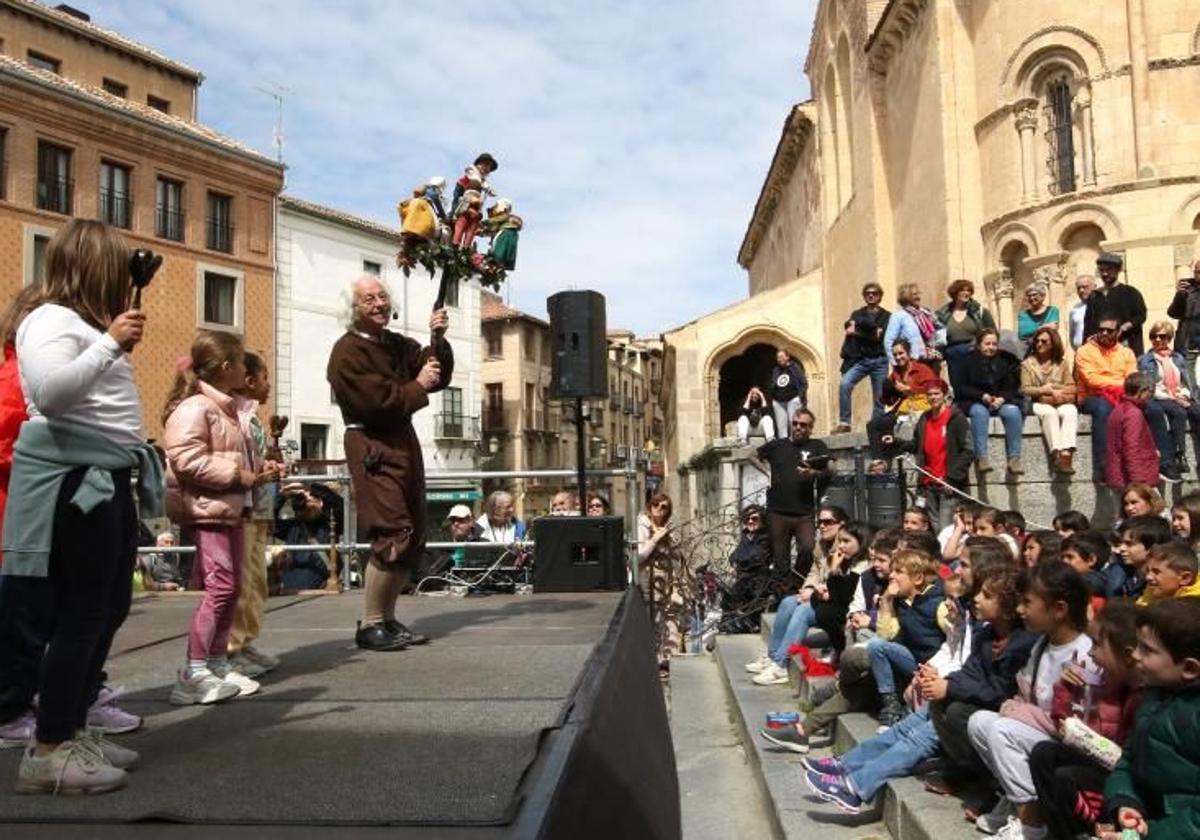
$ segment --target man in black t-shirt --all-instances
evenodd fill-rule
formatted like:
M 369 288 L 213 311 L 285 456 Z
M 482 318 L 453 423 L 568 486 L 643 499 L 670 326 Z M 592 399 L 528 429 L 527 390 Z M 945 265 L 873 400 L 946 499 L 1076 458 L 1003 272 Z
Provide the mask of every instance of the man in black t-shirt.
M 772 551 L 774 571 L 777 578 L 793 568 L 790 561 L 792 541 L 797 541 L 797 555 L 794 570 L 798 576 L 796 584 L 806 575 L 811 565 L 815 533 L 814 517 L 819 498 L 832 473 L 832 457 L 826 443 L 811 438 L 815 417 L 808 409 L 801 409 L 792 417 L 789 438 L 769 441 L 757 450 L 757 454 L 750 457 L 750 462 L 770 478 L 771 482 L 767 492 L 767 521 Z

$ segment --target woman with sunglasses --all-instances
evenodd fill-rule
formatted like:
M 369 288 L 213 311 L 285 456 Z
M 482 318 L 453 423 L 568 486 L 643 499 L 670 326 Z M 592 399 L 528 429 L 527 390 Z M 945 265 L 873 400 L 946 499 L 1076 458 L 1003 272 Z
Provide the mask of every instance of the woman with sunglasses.
M 1072 474 L 1078 423 L 1078 409 L 1075 404 L 1076 388 L 1071 367 L 1065 358 L 1065 350 L 1056 325 L 1037 328 L 1032 335 L 1031 345 L 1032 351 L 1020 365 L 1021 393 L 1031 399 L 1033 413 L 1038 418 L 1050 452 L 1050 465 L 1054 470 L 1063 474 Z
M 607 498 L 598 494 L 591 494 L 588 499 L 586 510 L 588 516 L 607 516 L 611 514 L 611 504 Z
M 691 611 L 688 569 L 680 549 L 681 541 L 677 532 L 670 524 L 672 505 L 670 497 L 663 492 L 650 497 L 645 510 L 637 516 L 639 571 L 639 587 L 650 610 L 651 619 L 656 638 L 659 664 L 665 671 L 672 655 L 686 652 L 686 633 Z
M 1155 386 L 1153 398 L 1147 403 L 1146 414 L 1160 457 L 1160 472 L 1171 484 L 1180 481 L 1189 468 L 1186 459 L 1187 422 L 1191 421 L 1193 430 L 1200 430 L 1200 410 L 1185 382 L 1186 361 L 1184 355 L 1173 350 L 1174 327 L 1169 321 L 1157 321 L 1150 329 L 1151 349 L 1138 359 L 1138 370 L 1151 377 Z
M 771 548 L 766 526 L 764 510 L 758 504 L 749 504 L 741 512 L 741 536 L 729 558 L 729 563 L 736 576 L 732 587 L 722 600 L 722 625 L 726 632 L 758 633 L 760 629 L 761 615 L 769 602 L 771 578 Z

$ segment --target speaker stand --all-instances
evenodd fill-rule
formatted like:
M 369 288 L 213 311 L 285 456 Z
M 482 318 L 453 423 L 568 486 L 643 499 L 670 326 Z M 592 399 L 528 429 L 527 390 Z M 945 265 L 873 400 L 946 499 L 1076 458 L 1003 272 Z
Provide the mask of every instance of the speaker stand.
M 575 415 L 574 420 L 577 439 L 576 451 L 577 463 L 577 490 L 580 516 L 587 516 L 586 454 L 585 421 L 583 410 L 583 397 L 575 397 Z

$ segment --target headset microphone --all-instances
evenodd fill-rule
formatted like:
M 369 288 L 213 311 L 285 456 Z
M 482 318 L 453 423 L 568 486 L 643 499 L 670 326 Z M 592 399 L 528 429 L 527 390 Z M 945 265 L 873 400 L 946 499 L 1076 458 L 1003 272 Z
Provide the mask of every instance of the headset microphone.
M 398 313 L 394 310 L 392 310 L 391 315 L 391 320 L 394 320 L 392 321 L 398 320 Z

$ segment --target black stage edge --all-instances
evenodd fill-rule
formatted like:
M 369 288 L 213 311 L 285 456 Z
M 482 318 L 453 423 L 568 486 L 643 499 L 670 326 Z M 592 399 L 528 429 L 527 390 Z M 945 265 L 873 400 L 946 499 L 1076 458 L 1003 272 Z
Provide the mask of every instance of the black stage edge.
M 681 837 L 680 797 L 672 741 L 655 652 L 654 638 L 646 607 L 637 588 L 630 588 L 615 613 L 607 633 L 586 664 L 562 728 L 546 733 L 531 771 L 528 790 L 511 834 L 513 838 L 596 840 L 615 838 L 643 838 L 647 840 L 676 840 Z

